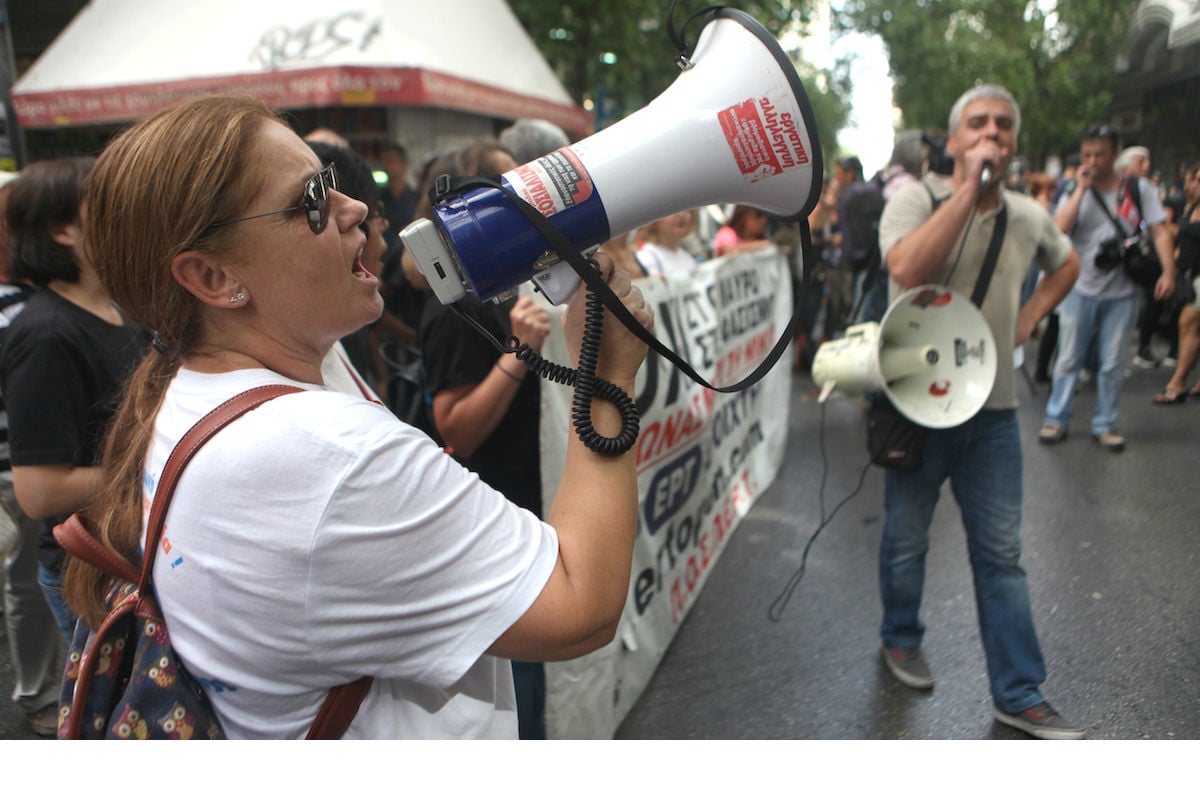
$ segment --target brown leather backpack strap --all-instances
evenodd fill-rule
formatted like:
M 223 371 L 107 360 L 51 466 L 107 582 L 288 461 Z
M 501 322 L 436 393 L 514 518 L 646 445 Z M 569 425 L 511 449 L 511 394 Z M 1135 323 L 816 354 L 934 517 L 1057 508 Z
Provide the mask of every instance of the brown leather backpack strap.
M 79 514 L 72 514 L 68 519 L 53 529 L 53 537 L 62 549 L 72 556 L 81 560 L 99 569 L 106 574 L 136 584 L 140 579 L 139 571 L 132 565 L 95 537 Z
M 143 591 L 149 585 L 167 510 L 181 472 L 197 450 L 229 423 L 262 404 L 281 395 L 304 391 L 299 387 L 280 384 L 272 384 L 257 387 L 238 394 L 218 406 L 198 421 L 178 442 L 168 459 L 157 485 L 148 521 L 141 576 L 139 584 Z
M 298 387 L 280 384 L 274 384 L 257 387 L 239 394 L 221 404 L 195 424 L 176 445 L 166 463 L 156 489 L 148 524 L 140 584 L 144 588 L 150 584 L 154 560 L 165 521 L 166 511 L 184 467 L 198 450 L 225 426 L 249 411 L 278 396 L 304 390 Z M 353 682 L 336 687 L 330 691 L 309 731 L 308 738 L 340 739 L 354 718 L 372 683 L 373 678 L 363 677 Z
M 362 702 L 372 685 L 373 678 L 365 676 L 352 682 L 331 689 L 308 732 L 307 739 L 316 739 L 335 740 L 341 738 L 357 714 Z

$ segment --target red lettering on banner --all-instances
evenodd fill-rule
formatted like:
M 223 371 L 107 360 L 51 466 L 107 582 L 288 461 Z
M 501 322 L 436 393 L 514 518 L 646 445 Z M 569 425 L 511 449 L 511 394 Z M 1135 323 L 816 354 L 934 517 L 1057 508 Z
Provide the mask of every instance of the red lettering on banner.
M 677 624 L 686 606 L 688 594 L 683 591 L 680 580 L 677 577 L 672 583 L 670 591 L 670 603 L 672 622 Z
M 644 427 L 639 436 L 637 446 L 637 462 L 639 471 L 669 455 L 701 435 L 711 418 L 716 394 L 713 390 L 705 388 L 700 392 L 693 394 L 687 407 L 674 411 L 663 420 L 654 421 Z
M 769 328 L 755 335 L 743 344 L 728 351 L 715 365 L 713 382 L 720 386 L 730 384 L 745 376 L 752 368 L 763 360 L 776 341 L 776 330 L 774 322 Z
M 675 577 L 670 589 L 669 598 L 672 621 L 677 624 L 690 600 L 702 582 L 702 578 L 713 564 L 725 541 L 735 528 L 739 517 L 739 510 L 755 497 L 758 490 L 748 470 L 743 470 L 734 483 L 724 500 L 708 521 L 711 525 L 697 534 L 696 543 L 699 553 L 690 555 L 685 563 L 683 577 Z

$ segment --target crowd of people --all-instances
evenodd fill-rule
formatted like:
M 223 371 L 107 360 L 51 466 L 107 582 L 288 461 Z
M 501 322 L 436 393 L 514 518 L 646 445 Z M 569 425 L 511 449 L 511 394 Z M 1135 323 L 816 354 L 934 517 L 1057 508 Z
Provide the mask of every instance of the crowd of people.
M 1050 706 L 1040 687 L 1046 676 L 1020 557 L 1021 464 L 1014 385 L 1027 339 L 1038 338 L 1035 380 L 1051 384 L 1038 441 L 1050 446 L 1066 440 L 1080 383 L 1092 382 L 1096 387 L 1089 431 L 1099 448 L 1119 454 L 1127 445 L 1118 423 L 1123 381 L 1131 366 L 1175 368 L 1163 391 L 1149 399 L 1160 405 L 1177 405 L 1200 393 L 1188 380 L 1200 350 L 1200 239 L 1197 210 L 1200 193 L 1200 164 L 1188 167 L 1174 187 L 1151 179 L 1151 153 L 1142 145 L 1123 148 L 1111 124 L 1089 125 L 1061 175 L 1022 172 L 1014 166 L 1021 120 L 1018 102 L 1003 87 L 980 85 L 964 94 L 951 110 L 947 134 L 900 137 L 889 165 L 866 181 L 857 157 L 839 159 L 809 220 L 820 259 L 817 267 L 824 328 L 805 328 L 800 336 L 813 340 L 837 338 L 848 325 L 879 320 L 888 303 L 870 296 L 874 288 L 893 298 L 908 287 L 935 282 L 971 293 L 994 230 L 1005 230 L 993 278 L 981 308 L 996 340 L 1016 347 L 1013 364 L 1003 364 L 983 410 L 962 426 L 927 432 L 923 462 L 916 470 L 886 469 L 886 515 L 879 555 L 882 660 L 900 683 L 920 691 L 933 687 L 934 675 L 922 646 L 924 627 L 920 614 L 929 527 L 943 482 L 951 481 L 965 527 L 996 719 L 1040 738 L 1081 738 L 1085 732 Z M 1139 237 L 1161 266 L 1160 275 L 1138 285 L 1120 264 L 1106 263 L 1100 251 L 1109 241 Z M 1167 355 L 1157 359 L 1151 347 L 1159 335 L 1166 339 Z M 1136 356 L 1130 343 L 1137 330 Z
M 1200 199 L 1200 162 L 1181 168 L 1178 180 L 1168 186 L 1152 168 L 1151 153 L 1140 144 L 1123 148 L 1113 126 L 1098 123 L 1082 133 L 1079 151 L 1069 154 L 1059 175 L 1013 169 L 1001 177 L 1007 190 L 1033 198 L 1069 237 L 1080 256 L 1082 274 L 1070 293 L 1031 333 L 1037 341 L 1033 380 L 1050 385 L 1050 398 L 1039 440 L 1051 445 L 1065 440 L 1079 387 L 1092 384 L 1098 393 L 1090 433 L 1105 449 L 1120 453 L 1126 444 L 1117 424 L 1122 383 L 1131 368 L 1171 370 L 1163 390 L 1149 398 L 1155 405 L 1177 405 L 1200 395 L 1200 382 L 1190 382 L 1200 343 L 1200 308 L 1196 304 L 1200 243 L 1197 204 Z M 886 283 L 886 267 L 862 240 L 876 244 L 883 207 L 898 187 L 928 175 L 952 174 L 954 161 L 939 149 L 942 139 L 914 134 L 899 137 L 890 163 L 872 178 L 864 181 L 859 160 L 852 156 L 839 159 L 809 220 L 818 257 L 816 286 L 823 312 L 803 328 L 800 344 L 807 342 L 809 358 L 819 342 L 839 337 L 849 324 L 879 320 L 886 309 Z M 1096 268 L 1096 256 L 1106 239 L 1135 237 L 1142 228 L 1164 271 L 1152 286 L 1137 285 L 1122 271 Z M 1031 267 L 1020 299 L 1027 300 L 1037 288 L 1041 272 Z M 1127 353 L 1129 336 L 1137 336 L 1132 357 Z
M 63 555 L 50 532 L 69 515 L 86 511 L 99 536 L 135 565 L 141 559 L 142 514 L 172 449 L 193 423 L 225 399 L 258 385 L 283 384 L 305 390 L 267 403 L 212 440 L 193 460 L 168 517 L 174 562 L 155 564 L 156 591 L 177 650 L 201 684 L 235 687 L 211 698 L 230 736 L 284 738 L 304 735 L 328 688 L 364 674 L 377 679 L 347 734 L 354 737 L 546 737 L 544 661 L 579 656 L 611 640 L 625 600 L 638 511 L 633 456 L 599 456 L 570 436 L 566 464 L 554 501 L 544 508 L 539 477 L 539 381 L 522 360 L 496 350 L 475 328 L 540 349 L 552 327 L 548 311 L 528 297 L 448 308 L 439 303 L 397 235 L 410 221 L 434 215 L 428 192 L 437 176 L 498 175 L 570 143 L 564 131 L 533 119 L 410 165 L 406 148 L 390 142 L 368 163 L 337 131 L 316 130 L 301 138 L 262 102 L 219 95 L 179 102 L 115 137 L 98 158 L 53 158 L 1 177 L 0 394 L 7 452 L 0 455 L 0 500 L 6 529 L 4 616 L 17 679 L 13 694 L 37 735 L 55 735 L 63 659 L 75 625 L 97 626 L 103 610 L 100 573 Z M 1089 432 L 1106 451 L 1125 449 L 1117 418 L 1131 332 L 1140 332 L 1135 365 L 1175 367 L 1155 404 L 1176 405 L 1200 394 L 1187 380 L 1200 351 L 1200 165 L 1167 197 L 1148 178 L 1151 155 L 1100 124 L 1083 131 L 1079 155 L 1062 176 L 1010 173 L 1021 125 L 1019 104 L 1003 87 L 981 84 L 958 98 L 943 137 L 901 136 L 886 167 L 868 179 L 857 156 L 839 158 L 808 220 L 819 261 L 794 276 L 810 278 L 796 360 L 850 325 L 882 319 L 890 298 L 913 286 L 938 282 L 969 294 L 980 279 L 993 234 L 1004 239 L 981 310 L 996 340 L 1018 348 L 1038 337 L 1037 377 L 1052 384 L 1038 441 L 1051 446 L 1067 438 L 1078 384 L 1090 375 L 1097 388 Z M 1080 738 L 1085 731 L 1058 714 L 1040 690 L 1046 676 L 1020 557 L 1021 467 L 1014 370 L 1002 367 L 983 411 L 961 426 L 929 433 L 918 470 L 887 469 L 879 570 L 881 659 L 901 684 L 924 691 L 934 684 L 919 615 L 930 524 L 943 482 L 951 481 L 966 531 L 995 718 L 1039 738 Z M 608 242 L 598 258 L 606 281 L 644 325 L 654 324 L 638 283 L 684 274 L 702 261 L 778 245 L 795 260 L 784 226 L 759 209 L 738 205 L 719 212 L 713 235 L 701 234 L 702 209 L 682 210 Z M 1104 242 L 1145 228 L 1163 268 L 1147 289 L 1096 261 Z M 645 346 L 616 323 L 606 325 L 598 374 L 630 392 Z M 577 354 L 583 326 L 581 298 L 563 312 L 568 347 Z M 599 404 L 598 427 L 618 424 L 610 408 Z M 1168 356 L 1153 356 L 1154 336 L 1168 337 Z

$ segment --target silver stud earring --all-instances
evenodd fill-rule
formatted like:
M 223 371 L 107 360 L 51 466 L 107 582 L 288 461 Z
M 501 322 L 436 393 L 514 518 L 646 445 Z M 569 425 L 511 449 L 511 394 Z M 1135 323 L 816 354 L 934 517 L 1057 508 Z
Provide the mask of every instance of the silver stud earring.
M 240 291 L 234 296 L 230 296 L 230 302 L 235 303 L 246 300 L 246 296 L 244 292 Z

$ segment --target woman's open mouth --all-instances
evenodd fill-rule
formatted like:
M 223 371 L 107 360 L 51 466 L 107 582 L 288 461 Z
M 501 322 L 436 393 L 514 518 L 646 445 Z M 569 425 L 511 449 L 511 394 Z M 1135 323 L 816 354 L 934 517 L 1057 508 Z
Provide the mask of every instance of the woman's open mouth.
M 352 274 L 355 278 L 367 281 L 371 283 L 378 283 L 378 279 L 363 265 L 362 259 L 365 246 L 365 238 L 357 252 L 352 265 Z

